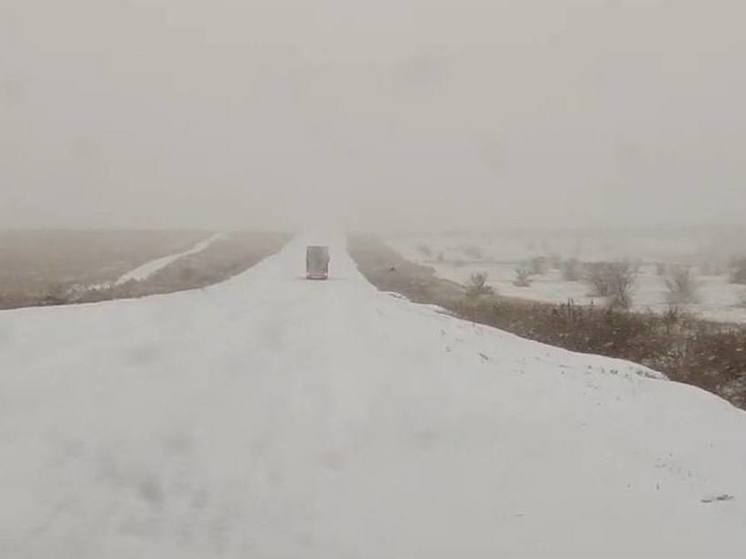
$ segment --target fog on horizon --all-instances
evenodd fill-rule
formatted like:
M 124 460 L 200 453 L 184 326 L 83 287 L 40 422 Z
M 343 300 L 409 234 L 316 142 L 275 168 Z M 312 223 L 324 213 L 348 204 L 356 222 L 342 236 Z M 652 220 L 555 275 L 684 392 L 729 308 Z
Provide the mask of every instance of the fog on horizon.
M 522 227 L 663 226 L 740 223 L 746 213 L 746 33 L 746 4 L 740 0 L 406 0 L 273 0 L 66 0 L 0 0 L 0 228 L 55 227 L 301 228 L 318 220 L 349 228 L 421 229 Z

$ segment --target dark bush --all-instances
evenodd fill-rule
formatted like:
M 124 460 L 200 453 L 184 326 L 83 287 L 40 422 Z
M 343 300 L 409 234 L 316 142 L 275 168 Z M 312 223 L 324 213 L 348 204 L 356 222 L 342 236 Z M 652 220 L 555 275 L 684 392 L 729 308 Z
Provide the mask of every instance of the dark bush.
M 577 258 L 572 258 L 562 262 L 560 267 L 563 280 L 566 281 L 580 281 L 583 277 L 583 265 Z
M 542 256 L 538 256 L 533 258 L 529 261 L 528 265 L 531 275 L 542 275 L 546 274 L 549 268 L 549 261 L 546 257 Z
M 636 275 L 636 268 L 632 263 L 624 261 L 616 262 L 597 262 L 588 265 L 587 280 L 591 287 L 593 296 L 606 298 L 608 306 L 612 308 L 627 309 L 631 306 L 633 289 Z
M 531 271 L 526 265 L 522 265 L 515 269 L 515 276 L 514 285 L 518 287 L 529 287 L 531 284 Z
M 675 266 L 670 267 L 664 279 L 668 290 L 667 297 L 669 305 L 680 305 L 693 303 L 697 301 L 697 293 L 698 287 L 691 268 L 684 266 Z
M 478 298 L 482 296 L 494 294 L 494 289 L 486 283 L 488 277 L 485 272 L 471 274 L 466 291 L 466 297 L 470 299 Z

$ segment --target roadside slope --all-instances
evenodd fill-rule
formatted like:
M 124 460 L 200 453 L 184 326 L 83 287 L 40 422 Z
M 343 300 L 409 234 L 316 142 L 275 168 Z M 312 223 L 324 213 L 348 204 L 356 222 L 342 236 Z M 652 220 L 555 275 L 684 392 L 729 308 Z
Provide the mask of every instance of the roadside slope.
M 652 378 L 654 372 L 624 361 L 572 353 L 450 317 L 378 291 L 363 279 L 339 239 L 331 241 L 333 278 L 327 282 L 303 281 L 304 243 L 298 239 L 246 273 L 204 290 L 76 307 L 27 309 L 0 314 L 0 554 L 9 557 L 268 557 L 488 557 L 515 552 L 544 555 L 618 552 L 651 556 L 683 552 L 703 557 L 746 551 L 746 414 L 702 390 Z

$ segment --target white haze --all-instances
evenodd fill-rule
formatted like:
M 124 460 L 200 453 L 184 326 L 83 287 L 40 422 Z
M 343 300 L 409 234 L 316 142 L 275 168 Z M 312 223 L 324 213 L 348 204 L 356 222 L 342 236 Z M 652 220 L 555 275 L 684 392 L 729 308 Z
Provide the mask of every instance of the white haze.
M 0 0 L 0 227 L 301 227 L 314 218 L 350 227 L 437 228 L 451 227 L 676 225 L 737 222 L 746 212 L 746 32 L 746 4 L 741 0 L 271 0 Z

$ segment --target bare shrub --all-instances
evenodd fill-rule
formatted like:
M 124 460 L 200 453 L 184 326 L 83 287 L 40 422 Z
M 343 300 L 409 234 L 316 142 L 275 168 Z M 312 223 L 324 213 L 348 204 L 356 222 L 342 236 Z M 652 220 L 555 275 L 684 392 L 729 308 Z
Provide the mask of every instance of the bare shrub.
M 531 275 L 531 271 L 526 265 L 522 265 L 515 269 L 515 276 L 514 285 L 518 287 L 528 287 L 532 284 Z
M 734 261 L 731 268 L 731 276 L 730 274 L 731 283 L 740 284 L 746 285 L 746 258 L 741 258 Z
M 671 305 L 661 316 L 662 322 L 666 329 L 667 333 L 669 333 L 677 326 L 682 322 L 684 318 L 684 314 L 682 310 L 675 305 Z
M 609 308 L 629 309 L 632 304 L 632 293 L 635 281 L 636 273 L 632 267 L 620 266 L 614 266 L 612 274 L 612 291 L 608 300 Z
M 592 296 L 605 297 L 610 308 L 627 309 L 632 305 L 632 292 L 637 271 L 635 266 L 631 262 L 625 261 L 600 262 L 589 264 L 587 280 L 592 289 Z
M 680 305 L 693 303 L 697 301 L 697 292 L 698 288 L 697 283 L 691 268 L 686 266 L 671 266 L 664 279 L 668 291 L 667 296 L 667 300 L 670 305 Z
M 549 268 L 549 261 L 546 257 L 542 256 L 538 256 L 530 260 L 528 265 L 531 275 L 542 275 L 546 274 Z
M 572 258 L 562 262 L 560 267 L 563 280 L 566 281 L 580 281 L 583 276 L 583 264 L 576 258 Z
M 607 297 L 610 293 L 610 287 L 606 270 L 609 263 L 601 262 L 588 263 L 587 270 L 586 280 L 592 290 L 590 295 L 598 297 Z
M 444 256 L 444 252 L 442 251 L 438 252 L 438 253 L 436 258 L 437 262 L 443 262 L 445 258 Z
M 656 268 L 656 275 L 660 277 L 664 277 L 668 274 L 669 268 L 669 267 L 666 263 L 658 262 L 655 264 Z
M 472 273 L 467 284 L 466 294 L 467 298 L 474 299 L 478 298 L 482 296 L 494 294 L 494 289 L 486 283 L 488 276 L 486 272 Z

